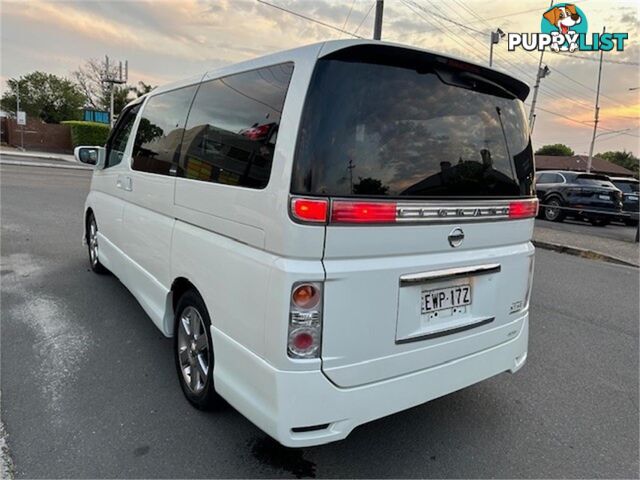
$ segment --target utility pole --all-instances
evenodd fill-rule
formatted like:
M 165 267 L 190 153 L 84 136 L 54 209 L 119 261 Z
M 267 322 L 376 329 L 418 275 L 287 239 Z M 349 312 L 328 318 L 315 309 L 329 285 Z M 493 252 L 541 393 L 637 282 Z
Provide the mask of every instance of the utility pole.
M 535 116 L 535 107 L 537 99 L 540 80 L 550 73 L 549 68 L 545 65 L 544 69 L 542 69 L 542 65 L 544 53 L 544 48 L 541 52 L 537 71 L 536 80 L 530 112 L 529 117 L 529 123 L 532 134 L 533 130 L 533 124 Z M 550 3 L 549 8 L 553 7 L 554 0 L 551 0 Z
M 20 126 L 20 130 L 21 144 L 20 150 L 24 152 L 24 125 L 22 121 L 20 111 L 21 113 L 20 106 L 20 90 L 19 92 L 20 79 L 18 79 L 16 86 L 16 118 L 17 122 Z
M 535 117 L 535 108 L 537 100 L 539 89 L 541 79 L 544 78 L 550 74 L 550 70 L 547 66 L 541 67 L 542 59 L 542 55 L 541 53 L 540 62 L 536 78 L 536 82 L 534 86 L 534 91 L 531 106 L 529 117 L 529 122 L 531 133 L 533 132 L 533 128 Z
M 493 58 L 493 48 L 494 44 L 498 44 L 501 38 L 504 38 L 505 34 L 499 27 L 495 32 L 491 32 L 490 37 L 490 47 L 489 60 L 489 64 L 490 68 L 492 66 Z
M 114 90 L 116 84 L 125 84 L 128 80 L 128 61 L 125 59 L 124 70 L 124 76 L 123 73 L 123 65 L 121 61 L 119 62 L 118 69 L 118 75 L 113 77 L 110 70 L 109 57 L 105 55 L 105 73 L 102 82 L 110 84 L 110 108 L 109 112 L 111 129 L 114 125 Z
M 382 25 L 383 13 L 384 4 L 384 0 L 376 0 L 376 6 L 374 26 L 374 30 L 373 39 L 376 40 L 381 40 Z
M 594 127 L 592 137 L 587 164 L 586 172 L 589 173 L 591 172 L 592 162 L 597 130 L 597 128 L 599 121 L 599 98 L 601 82 L 601 78 L 603 59 L 603 49 L 600 49 L 600 54 L 597 86 L 596 93 L 596 98 L 594 118 Z M 603 35 L 605 32 L 607 27 L 603 27 Z

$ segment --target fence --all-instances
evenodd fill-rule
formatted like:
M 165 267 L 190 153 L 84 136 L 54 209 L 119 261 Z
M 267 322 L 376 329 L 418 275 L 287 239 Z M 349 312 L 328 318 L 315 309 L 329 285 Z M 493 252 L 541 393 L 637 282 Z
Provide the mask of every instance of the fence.
M 69 126 L 60 124 L 47 124 L 37 120 L 28 120 L 26 125 L 17 125 L 16 119 L 10 118 L 5 118 L 2 124 L 3 136 L 3 140 L 9 145 L 17 147 L 24 146 L 25 149 L 46 151 L 56 153 L 71 153 L 73 150 L 71 139 L 71 132 Z

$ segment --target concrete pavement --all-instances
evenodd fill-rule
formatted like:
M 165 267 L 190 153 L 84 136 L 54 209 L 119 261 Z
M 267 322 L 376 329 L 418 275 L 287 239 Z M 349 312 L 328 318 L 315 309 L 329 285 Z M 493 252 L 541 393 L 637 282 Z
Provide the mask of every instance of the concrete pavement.
M 635 241 L 637 227 L 631 227 L 615 224 L 611 224 L 604 227 L 597 227 L 581 221 L 567 220 L 561 223 L 537 219 L 534 234 L 534 240 L 537 246 L 563 251 L 591 258 L 598 258 L 610 261 L 636 266 L 640 266 L 640 246 Z
M 71 154 L 56 153 L 33 150 L 24 151 L 13 147 L 5 146 L 0 146 L 0 156 L 8 155 L 23 158 L 35 158 L 47 160 L 58 160 L 73 163 L 77 163 L 75 157 Z
M 230 407 L 210 413 L 194 410 L 184 399 L 176 378 L 171 341 L 163 338 L 128 291 L 114 276 L 98 276 L 89 271 L 86 249 L 80 244 L 83 202 L 89 187 L 90 172 L 1 166 L 2 240 L 1 386 L 3 415 L 17 478 L 165 478 L 390 477 L 635 478 L 638 472 L 638 270 L 538 249 L 531 309 L 530 351 L 527 365 L 515 375 L 505 374 L 418 407 L 359 427 L 345 441 L 320 447 L 295 450 L 282 448 Z

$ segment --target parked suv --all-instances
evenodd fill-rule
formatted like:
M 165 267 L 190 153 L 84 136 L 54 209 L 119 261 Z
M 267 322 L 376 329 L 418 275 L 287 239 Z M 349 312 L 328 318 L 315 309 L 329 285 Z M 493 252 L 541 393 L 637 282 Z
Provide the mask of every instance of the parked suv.
M 569 217 L 587 220 L 597 226 L 605 226 L 621 212 L 622 204 L 622 194 L 605 175 L 591 174 L 569 171 L 543 171 L 536 174 L 536 187 L 537 195 L 540 201 L 540 216 L 546 220 L 560 222 Z
M 373 41 L 332 41 L 283 52 L 213 71 L 155 90 L 125 107 L 104 148 L 78 147 L 80 161 L 98 159 L 85 209 L 86 240 L 92 269 L 98 273 L 110 270 L 126 285 L 164 335 L 174 336 L 174 354 L 178 380 L 187 399 L 198 408 L 209 408 L 223 398 L 272 437 L 288 446 L 318 445 L 346 437 L 356 426 L 455 391 L 498 374 L 520 370 L 527 358 L 529 305 L 535 252 L 530 241 L 538 203 L 533 191 L 533 155 L 523 103 L 530 89 L 523 83 L 500 72 L 431 52 Z
M 612 182 L 623 194 L 623 215 L 621 219 L 626 225 L 633 226 L 637 226 L 640 207 L 639 181 L 637 179 L 628 177 L 611 177 Z

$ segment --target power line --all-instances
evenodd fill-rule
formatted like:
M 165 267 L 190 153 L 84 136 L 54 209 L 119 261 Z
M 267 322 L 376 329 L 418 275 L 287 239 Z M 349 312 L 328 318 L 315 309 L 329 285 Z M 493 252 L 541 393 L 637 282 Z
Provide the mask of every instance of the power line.
M 478 53 L 476 49 L 471 45 L 470 45 L 461 38 L 457 38 L 451 34 L 446 30 L 442 30 L 439 26 L 421 14 L 416 8 L 419 8 L 424 11 L 422 8 L 413 1 L 409 0 L 401 0 L 401 2 L 417 16 L 424 21 L 429 25 L 444 35 L 450 38 L 457 43 L 463 42 L 470 47 L 474 56 L 482 60 L 484 58 L 482 54 Z
M 571 97 L 553 88 L 549 85 L 545 85 L 545 90 L 555 91 L 557 96 L 564 100 L 578 105 L 582 108 L 587 108 L 592 109 L 591 105 Z M 459 5 L 476 18 L 485 24 L 488 28 L 492 28 L 490 24 L 482 17 L 469 7 L 465 5 L 458 0 L 453 0 Z M 594 93 L 596 93 L 594 89 L 576 80 L 555 67 L 553 70 L 574 83 Z M 522 68 L 506 59 L 496 52 L 496 56 L 501 59 L 527 76 L 533 78 L 533 75 L 528 73 Z M 600 95 L 621 106 L 625 106 L 617 100 L 605 94 L 601 93 Z M 431 1 L 427 0 L 435 8 L 440 9 L 435 5 Z M 535 56 L 531 52 L 524 52 L 533 57 Z M 583 57 L 591 60 L 596 60 L 588 57 Z M 555 79 L 550 80 L 556 84 Z M 579 54 L 576 58 L 582 58 Z M 629 62 L 627 63 L 631 64 L 634 62 Z M 422 7 L 421 9 L 426 12 Z M 471 37 L 468 33 L 467 35 Z
M 448 17 L 444 15 L 442 15 L 432 12 L 424 12 L 430 14 L 436 17 L 446 21 L 459 27 L 476 33 L 484 36 L 488 36 L 489 34 L 485 32 L 475 29 L 466 25 L 453 20 Z M 439 7 L 438 10 L 440 10 Z
M 354 32 L 354 35 L 357 34 L 357 33 L 361 27 L 368 17 L 373 8 L 375 4 L 375 3 L 376 2 L 372 3 L 369 9 Z
M 618 64 L 622 65 L 635 66 L 640 66 L 640 62 L 627 61 L 623 60 L 603 59 L 603 63 Z M 588 57 L 590 56 L 582 55 L 571 54 L 572 57 L 590 61 L 599 62 L 599 59 Z M 551 52 L 561 55 L 563 53 L 557 52 Z
M 488 21 L 478 14 L 475 11 L 458 0 L 454 0 L 456 4 L 460 5 L 464 9 L 487 26 L 490 29 L 494 28 L 488 23 Z M 588 90 L 595 93 L 594 89 L 576 80 L 559 69 L 554 67 L 554 71 L 576 84 L 579 85 Z M 562 98 L 573 102 L 573 103 L 587 105 L 581 108 L 587 108 L 592 109 L 591 105 L 572 98 L 564 97 Z M 618 101 L 602 93 L 601 96 L 621 105 Z M 524 51 L 526 53 L 535 58 L 532 52 Z M 555 90 L 548 86 L 545 87 L 553 91 Z M 550 79 L 555 85 L 554 79 Z M 582 58 L 578 54 L 577 58 Z M 590 60 L 596 60 L 587 57 Z
M 563 118 L 567 120 L 581 125 L 585 127 L 591 128 L 593 122 L 589 121 L 583 121 L 561 114 L 552 111 L 538 106 L 537 109 L 546 113 Z M 604 127 L 600 127 L 600 130 L 603 130 L 612 132 L 616 132 L 616 130 Z M 640 138 L 638 135 L 630 134 L 627 132 L 622 132 L 623 135 L 631 136 L 633 137 Z
M 363 37 L 340 28 L 321 21 L 279 6 L 265 1 L 266 0 L 256 0 L 257 2 L 271 7 L 288 13 L 304 19 L 318 24 L 323 26 L 340 32 L 351 36 L 357 38 L 363 39 Z
M 348 21 L 350 17 L 353 10 L 354 4 L 355 4 L 355 0 L 352 0 L 351 6 L 349 11 L 347 17 L 346 17 L 342 27 L 343 31 L 345 29 Z
M 540 7 L 526 10 L 503 14 L 487 18 L 483 20 L 492 20 L 515 16 L 520 15 L 525 13 L 538 12 L 548 9 L 548 7 Z M 579 3 L 583 3 L 588 0 L 576 0 L 572 2 L 574 4 Z

